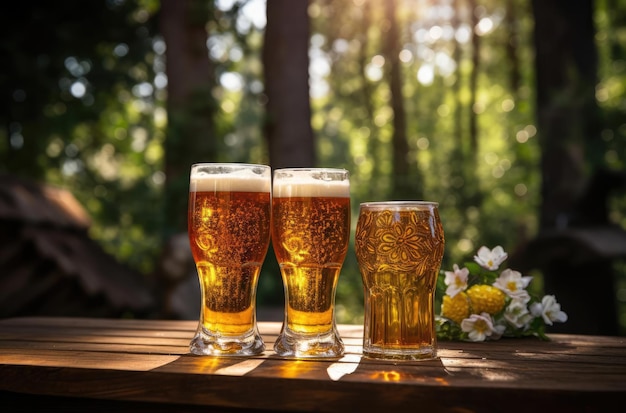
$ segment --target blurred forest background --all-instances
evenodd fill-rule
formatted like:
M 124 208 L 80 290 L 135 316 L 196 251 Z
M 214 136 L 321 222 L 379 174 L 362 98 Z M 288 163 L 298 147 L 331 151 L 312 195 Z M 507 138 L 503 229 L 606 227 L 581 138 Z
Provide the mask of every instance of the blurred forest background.
M 470 260 L 479 247 L 502 245 L 511 257 L 505 265 L 534 276 L 533 289 L 555 295 L 571 319 L 562 328 L 585 333 L 626 334 L 626 22 L 626 0 L 267 0 L 67 0 L 59 1 L 27 0 L 3 4 L 0 16 L 0 175 L 0 306 L 3 317 L 31 313 L 141 317 L 197 318 L 198 288 L 186 238 L 188 175 L 191 163 L 205 161 L 265 163 L 275 168 L 287 166 L 341 167 L 350 170 L 354 227 L 360 202 L 391 199 L 438 200 L 447 240 L 442 270 Z M 337 289 L 337 322 L 362 322 L 362 287 L 352 242 Z M 260 308 L 281 308 L 284 291 L 271 247 L 259 281 L 258 302 Z M 99 311 L 68 305 L 79 291 L 98 298 Z M 73 286 L 49 306 L 42 305 L 69 279 Z M 64 218 L 55 217 L 46 203 L 52 199 Z M 94 277 L 117 277 L 115 282 L 84 278 L 93 272 Z M 107 304 L 124 311 L 102 311 Z M 84 237 L 71 244 L 66 237 Z

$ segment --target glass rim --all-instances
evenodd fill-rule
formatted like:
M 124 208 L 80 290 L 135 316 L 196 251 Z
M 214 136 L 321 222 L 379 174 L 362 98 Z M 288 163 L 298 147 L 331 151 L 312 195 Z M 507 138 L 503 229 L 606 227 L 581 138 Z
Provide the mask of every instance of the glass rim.
M 264 164 L 247 163 L 231 162 L 199 162 L 191 164 L 191 168 L 202 166 L 208 166 L 229 167 L 229 166 L 236 167 L 258 167 L 271 168 L 270 165 Z
M 287 167 L 283 168 L 278 168 L 274 169 L 274 172 L 285 171 L 300 171 L 304 172 L 309 171 L 313 171 L 317 172 L 319 171 L 342 172 L 349 172 L 347 169 L 343 168 L 321 167 Z
M 364 207 L 369 208 L 369 207 L 378 208 L 387 208 L 410 207 L 429 206 L 433 206 L 438 207 L 439 203 L 435 201 L 415 200 L 393 200 L 391 201 L 376 201 L 364 202 L 360 203 L 360 207 Z

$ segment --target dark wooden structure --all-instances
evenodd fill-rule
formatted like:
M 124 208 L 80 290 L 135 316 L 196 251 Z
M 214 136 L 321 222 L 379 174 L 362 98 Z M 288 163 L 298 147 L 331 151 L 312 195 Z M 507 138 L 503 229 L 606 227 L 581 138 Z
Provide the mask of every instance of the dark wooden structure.
M 20 411 L 115 412 L 233 412 L 237 411 L 350 412 L 526 412 L 533 410 L 551 412 L 598 412 L 613 411 L 626 404 L 626 337 L 552 334 L 549 343 L 533 338 L 499 340 L 490 342 L 439 342 L 439 359 L 417 362 L 374 361 L 361 358 L 362 325 L 339 325 L 339 331 L 346 345 L 346 355 L 338 360 L 292 360 L 279 358 L 271 349 L 257 357 L 216 358 L 190 355 L 188 345 L 196 329 L 195 321 L 122 320 L 75 318 L 13 318 L 0 320 L 0 396 L 5 406 L 18 406 Z M 260 331 L 269 349 L 280 331 L 281 322 L 259 322 Z
M 620 260 L 626 260 L 626 229 L 613 222 L 610 216 L 610 197 L 626 193 L 626 171 L 599 169 L 592 176 L 584 189 L 570 208 L 555 216 L 553 224 L 540 230 L 536 237 L 523 245 L 509 260 L 509 266 L 526 273 L 537 268 L 543 276 L 545 294 L 554 294 L 568 316 L 568 323 L 559 323 L 549 328 L 554 333 L 598 334 L 607 335 L 626 335 L 620 328 L 618 303 L 616 286 L 620 275 L 615 271 L 614 264 Z
M 0 317 L 27 315 L 56 315 L 101 317 L 146 316 L 155 310 L 155 297 L 142 275 L 119 262 L 90 237 L 88 231 L 91 222 L 87 213 L 70 192 L 64 189 L 31 181 L 10 175 L 0 175 Z

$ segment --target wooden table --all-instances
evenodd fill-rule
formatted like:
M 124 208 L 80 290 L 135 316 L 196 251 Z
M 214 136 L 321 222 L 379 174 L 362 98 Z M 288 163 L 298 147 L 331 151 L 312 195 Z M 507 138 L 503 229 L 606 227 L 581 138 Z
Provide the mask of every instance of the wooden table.
M 260 322 L 260 329 L 269 349 L 263 356 L 244 358 L 221 358 L 192 356 L 187 347 L 196 327 L 195 321 L 159 321 L 64 318 L 15 318 L 0 320 L 0 399 L 3 406 L 21 406 L 16 411 L 29 411 L 44 406 L 44 411 L 78 411 L 90 413 L 101 411 L 199 412 L 220 411 L 320 411 L 350 413 L 363 411 L 398 412 L 473 412 L 614 411 L 614 406 L 626 406 L 626 338 L 576 335 L 551 335 L 552 341 L 543 342 L 533 338 L 476 343 L 462 342 L 440 342 L 438 360 L 411 362 L 386 362 L 361 359 L 362 326 L 340 325 L 339 329 L 346 345 L 347 355 L 339 360 L 310 361 L 279 359 L 271 350 L 280 328 L 280 322 Z

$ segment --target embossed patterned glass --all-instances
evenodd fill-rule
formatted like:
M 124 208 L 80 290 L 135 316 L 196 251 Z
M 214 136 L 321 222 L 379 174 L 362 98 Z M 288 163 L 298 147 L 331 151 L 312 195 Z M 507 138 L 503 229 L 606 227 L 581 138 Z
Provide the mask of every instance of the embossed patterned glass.
M 323 168 L 303 169 L 275 169 L 273 185 L 273 208 L 272 243 L 281 270 L 285 296 L 285 318 L 282 330 L 274 346 L 276 353 L 282 356 L 300 358 L 337 357 L 343 354 L 344 346 L 335 325 L 335 293 L 340 271 L 347 253 L 350 234 L 350 199 L 348 171 L 341 169 L 327 169 Z
M 434 322 L 434 296 L 437 278 L 444 252 L 444 235 L 437 203 L 421 201 L 390 201 L 364 203 L 360 205 L 355 237 L 355 250 L 364 286 L 364 328 L 363 353 L 365 357 L 374 358 L 416 360 L 436 357 L 436 334 Z
M 196 264 L 201 290 L 201 310 L 197 331 L 190 344 L 191 353 L 199 355 L 252 355 L 262 353 L 265 347 L 256 324 L 256 293 L 259 274 L 270 244 L 271 204 L 271 168 L 265 165 L 202 163 L 191 167 L 188 215 L 188 234 L 194 260 Z

